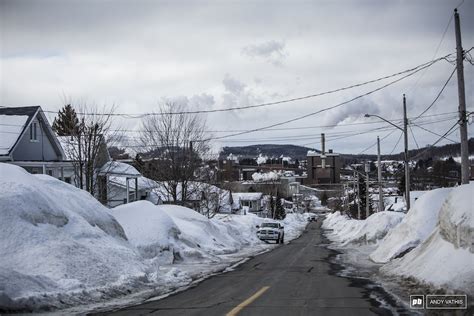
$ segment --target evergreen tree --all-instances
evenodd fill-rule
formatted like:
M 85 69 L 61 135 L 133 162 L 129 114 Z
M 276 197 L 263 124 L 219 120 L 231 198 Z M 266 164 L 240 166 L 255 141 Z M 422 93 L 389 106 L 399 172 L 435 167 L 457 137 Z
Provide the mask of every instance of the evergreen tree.
M 142 156 L 138 153 L 137 153 L 134 160 L 133 161 L 133 165 L 138 171 L 142 173 L 143 172 L 145 168 L 145 164 L 141 157 Z
M 275 217 L 275 197 L 271 195 L 270 196 L 270 206 L 271 218 L 274 219 Z
M 52 127 L 55 132 L 60 136 L 69 136 L 74 134 L 77 130 L 79 125 L 79 121 L 76 113 L 73 107 L 69 104 L 63 107 L 58 113 L 58 116 L 54 119 Z
M 322 206 L 326 206 L 327 204 L 328 197 L 326 192 L 324 190 L 321 197 L 321 204 Z
M 279 194 L 277 193 L 275 205 L 275 216 L 274 218 L 278 220 L 282 220 L 286 217 L 286 213 L 281 202 L 281 198 Z

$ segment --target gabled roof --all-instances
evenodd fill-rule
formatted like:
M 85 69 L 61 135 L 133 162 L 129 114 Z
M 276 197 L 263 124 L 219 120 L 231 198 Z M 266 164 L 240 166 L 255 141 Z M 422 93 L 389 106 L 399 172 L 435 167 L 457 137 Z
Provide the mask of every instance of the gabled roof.
M 46 128 L 47 137 L 56 148 L 58 154 L 62 157 L 64 157 L 64 152 L 53 131 L 49 123 L 40 106 L 28 106 L 24 107 L 0 107 L 0 141 L 0 157 L 5 157 L 11 154 L 22 137 L 31 124 L 34 118 L 39 116 L 42 122 L 43 121 Z
M 32 106 L 28 107 L 6 107 L 0 108 L 0 156 L 6 156 L 10 154 L 12 150 L 18 142 L 21 136 L 32 120 L 40 107 L 38 106 Z

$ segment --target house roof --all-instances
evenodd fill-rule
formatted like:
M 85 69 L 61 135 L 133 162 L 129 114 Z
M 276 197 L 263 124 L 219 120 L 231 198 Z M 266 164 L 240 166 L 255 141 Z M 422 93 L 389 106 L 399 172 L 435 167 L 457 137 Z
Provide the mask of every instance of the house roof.
M 133 177 L 141 177 L 140 173 L 137 169 L 132 166 L 128 164 L 116 161 L 109 161 L 104 164 L 100 170 L 100 174 L 105 174 L 111 176 Z
M 9 156 L 34 118 L 39 116 L 39 120 L 43 122 L 46 129 L 47 136 L 55 148 L 58 154 L 62 157 L 64 157 L 64 152 L 56 137 L 51 127 L 40 106 L 28 106 L 24 107 L 0 107 L 0 156 Z
M 19 141 L 20 137 L 35 115 L 40 107 L 38 106 L 31 106 L 29 107 L 8 107 L 0 108 L 0 155 L 9 155 L 16 143 Z

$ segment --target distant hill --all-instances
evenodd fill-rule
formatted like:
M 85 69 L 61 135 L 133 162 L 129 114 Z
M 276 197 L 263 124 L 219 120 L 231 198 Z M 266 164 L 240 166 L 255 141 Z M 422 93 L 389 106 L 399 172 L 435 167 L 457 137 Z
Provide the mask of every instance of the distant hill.
M 292 145 L 266 144 L 258 144 L 260 145 L 240 146 L 233 147 L 229 146 L 224 147 L 220 153 L 220 157 L 226 157 L 231 153 L 238 156 L 239 155 L 245 158 L 255 158 L 260 154 L 272 157 L 289 156 L 295 159 L 302 160 L 306 159 L 308 150 L 321 151 L 311 148 L 302 146 Z M 417 159 L 426 159 L 430 157 L 436 159 L 452 156 L 455 157 L 460 155 L 460 143 L 450 144 L 441 146 L 425 148 L 427 147 L 409 151 L 409 156 L 412 157 L 416 156 L 426 150 L 426 152 Z M 375 160 L 377 155 L 364 155 L 342 154 L 343 164 L 350 163 L 354 163 L 365 160 Z M 391 155 L 384 155 L 382 152 L 382 159 L 387 160 L 403 160 L 403 152 Z M 469 151 L 470 155 L 474 155 L 474 138 L 469 138 Z
M 432 158 L 434 160 L 446 157 L 460 157 L 460 143 L 453 143 L 440 146 L 430 147 L 425 147 L 418 149 L 413 150 L 409 150 L 409 157 L 416 157 L 416 160 Z M 354 163 L 365 160 L 376 160 L 378 156 L 374 155 L 362 155 L 342 154 L 343 164 Z M 396 160 L 401 161 L 405 158 L 403 152 L 397 153 L 399 154 L 385 155 L 382 153 L 381 158 L 384 160 Z M 468 145 L 470 155 L 474 155 L 474 138 L 470 138 Z
M 280 157 L 281 155 L 288 156 L 294 159 L 302 160 L 306 159 L 307 154 L 308 150 L 319 151 L 313 148 L 306 147 L 302 146 L 292 145 L 266 144 L 258 144 L 260 145 L 240 146 L 233 147 L 227 146 L 223 148 L 220 154 L 221 158 L 227 157 L 231 153 L 237 156 L 241 156 L 244 158 L 255 158 L 260 154 L 265 155 L 271 157 Z

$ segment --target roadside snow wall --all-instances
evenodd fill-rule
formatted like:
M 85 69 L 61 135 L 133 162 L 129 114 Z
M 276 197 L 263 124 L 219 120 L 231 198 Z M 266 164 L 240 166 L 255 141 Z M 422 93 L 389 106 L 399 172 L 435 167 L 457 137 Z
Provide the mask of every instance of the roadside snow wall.
M 453 291 L 460 290 L 470 295 L 474 295 L 474 254 L 473 247 L 474 225 L 474 202 L 473 197 L 474 183 L 452 188 L 441 208 L 437 225 L 426 240 L 400 259 L 395 259 L 380 268 L 383 273 L 408 277 L 412 277 L 420 281 L 440 288 L 449 289 Z
M 441 207 L 452 189 L 450 188 L 442 188 L 429 191 L 419 197 L 413 206 L 399 225 L 389 232 L 381 242 L 375 251 L 370 256 L 371 260 L 378 263 L 385 263 L 411 249 L 415 247 L 428 238 L 436 226 L 438 221 L 438 217 Z
M 128 243 L 123 229 L 99 202 L 88 193 L 49 176 L 29 174 L 22 168 L 0 162 L 0 308 L 13 310 L 19 307 L 35 310 L 40 309 L 45 305 L 55 305 L 58 300 L 69 301 L 67 293 L 71 293 L 79 302 L 82 296 L 78 293 L 95 289 L 112 284 L 117 286 L 136 280 L 144 275 L 144 268 L 139 253 Z

